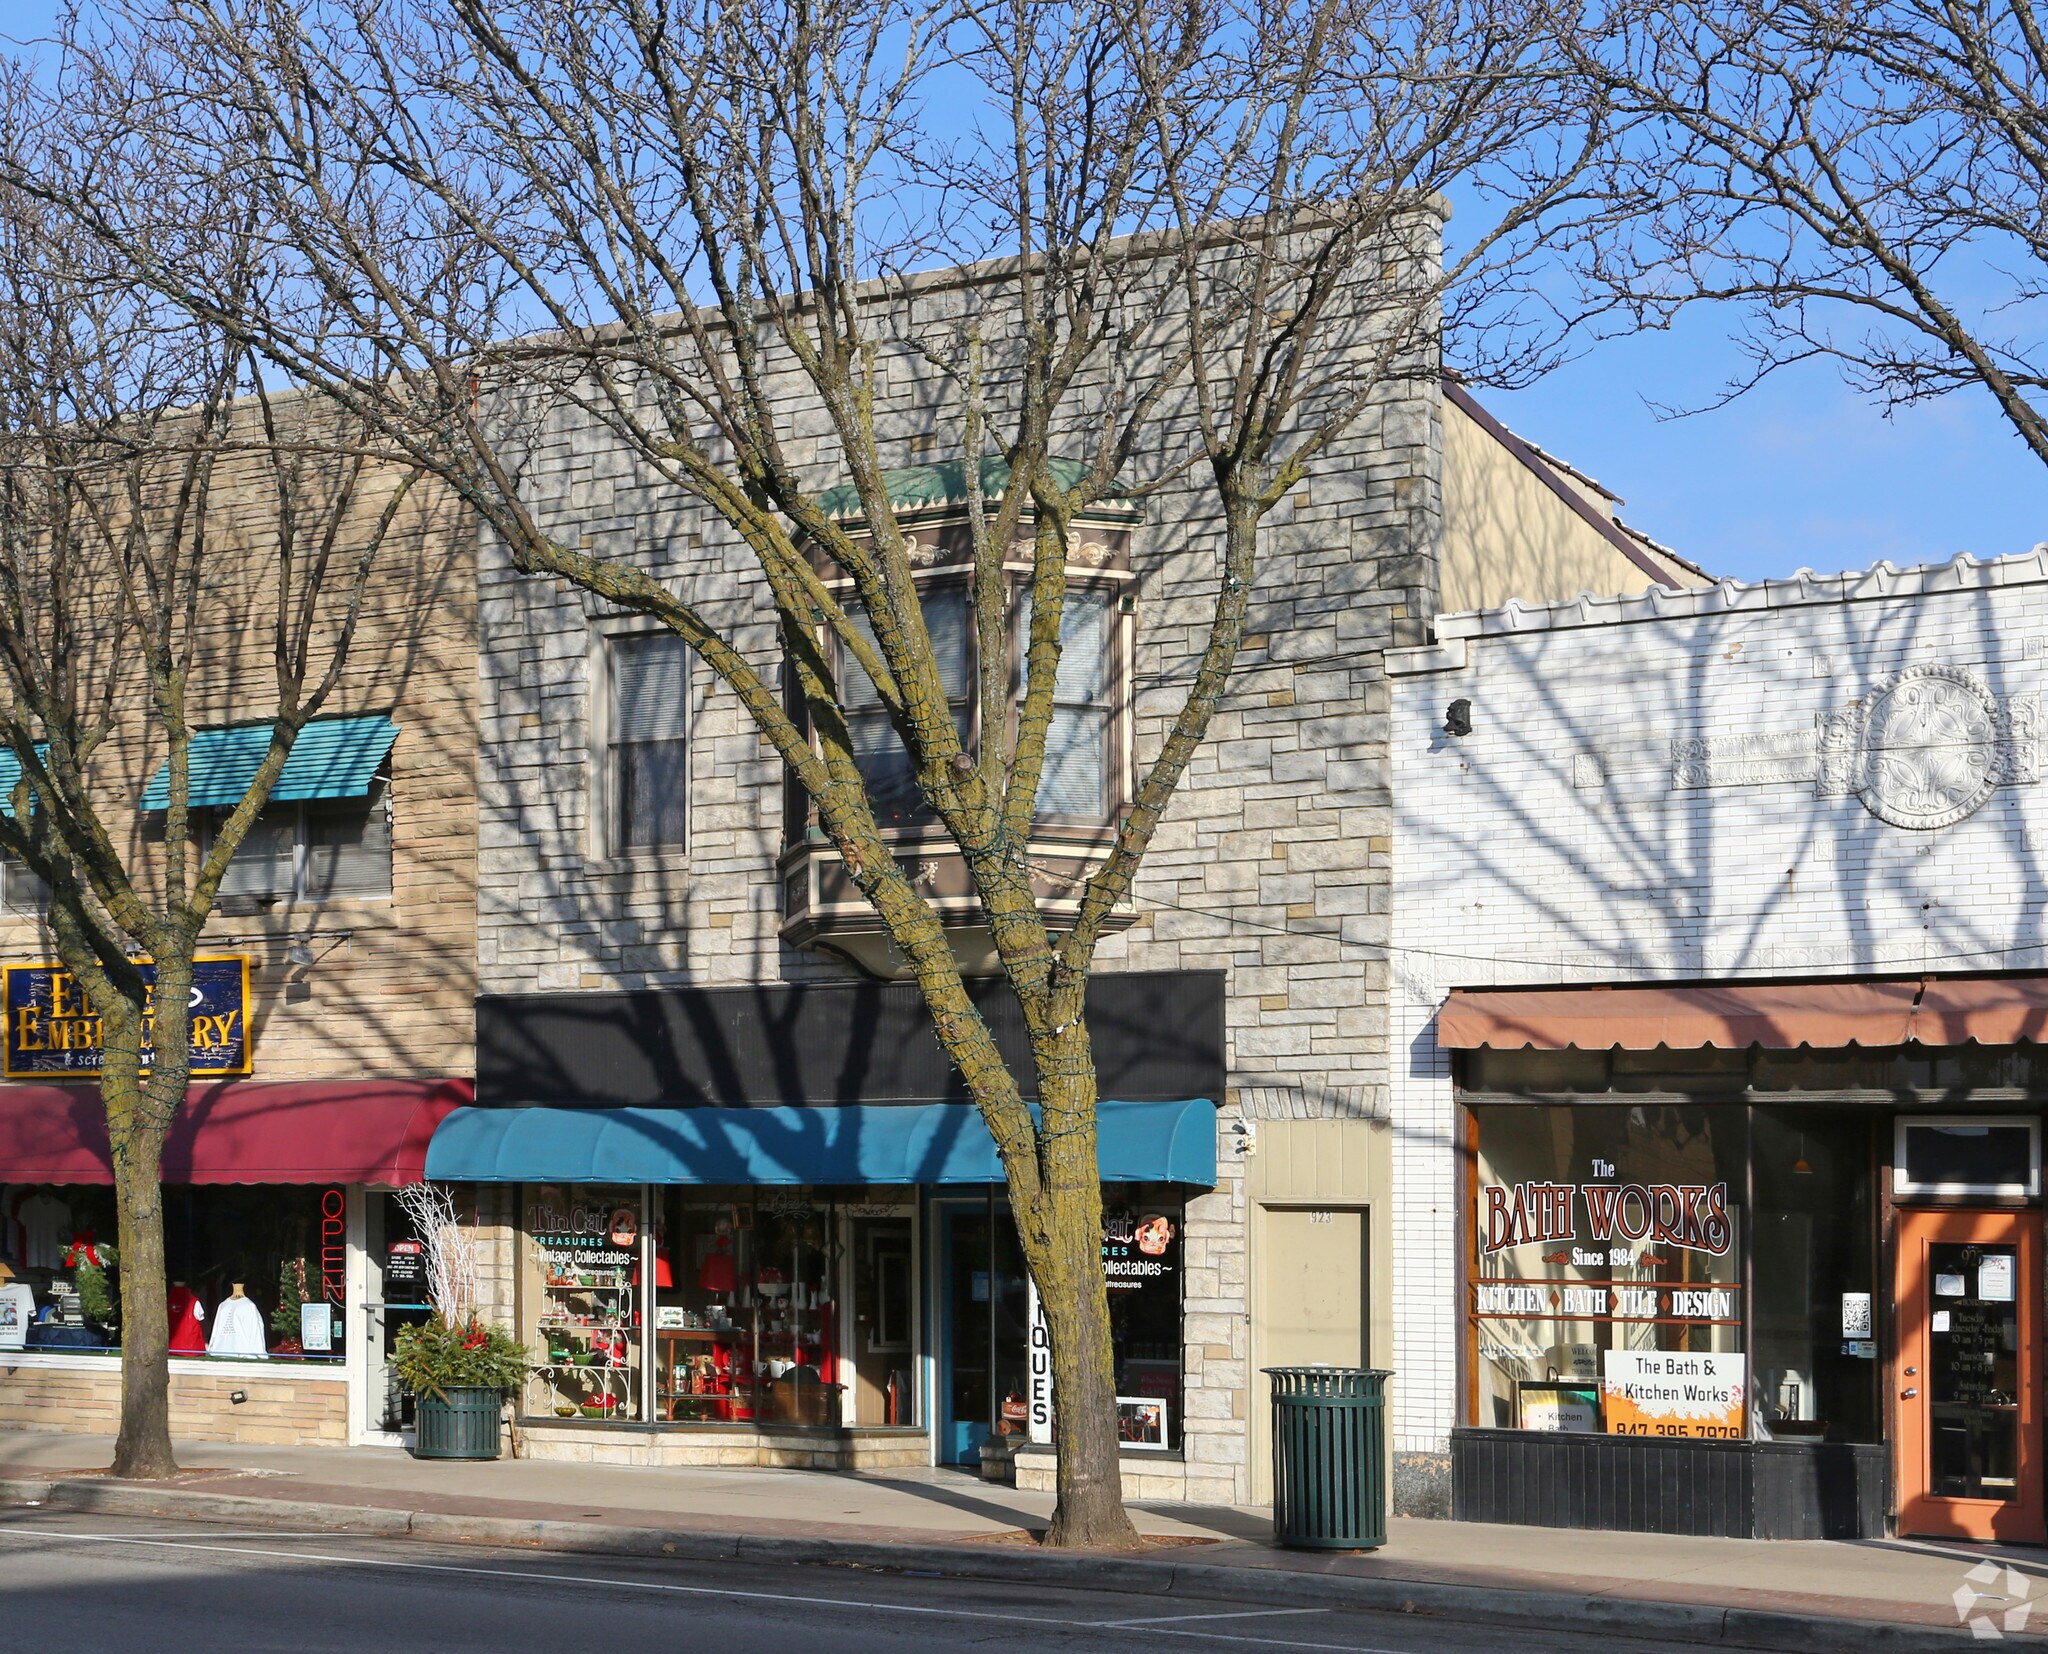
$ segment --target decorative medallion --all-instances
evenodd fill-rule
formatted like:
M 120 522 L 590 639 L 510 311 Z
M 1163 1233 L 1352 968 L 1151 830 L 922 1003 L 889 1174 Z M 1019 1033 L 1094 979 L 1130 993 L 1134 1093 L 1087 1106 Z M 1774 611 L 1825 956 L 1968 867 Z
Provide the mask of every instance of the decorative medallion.
M 1922 831 L 1946 827 L 1967 818 L 1986 802 L 2009 770 L 2007 724 L 1994 697 L 1976 675 L 1963 669 L 1930 665 L 1907 667 L 1863 700 L 1849 786 L 1873 815 L 1896 826 Z
M 2033 691 L 1998 698 L 1975 671 L 1955 667 L 1918 664 L 1878 683 L 1868 695 L 1816 716 L 1812 730 L 1684 735 L 1668 739 L 1670 785 L 1680 790 L 1810 782 L 1818 798 L 1855 796 L 1873 815 L 1894 826 L 1928 832 L 1961 822 L 1983 806 L 1997 788 L 2031 784 L 2040 778 L 2041 698 Z

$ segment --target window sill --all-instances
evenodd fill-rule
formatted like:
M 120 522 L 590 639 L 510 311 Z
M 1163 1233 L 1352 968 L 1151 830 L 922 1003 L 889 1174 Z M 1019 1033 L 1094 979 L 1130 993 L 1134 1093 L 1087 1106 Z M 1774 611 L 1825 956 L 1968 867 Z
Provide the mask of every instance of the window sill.
M 345 1360 L 318 1361 L 295 1357 L 247 1357 L 175 1356 L 168 1361 L 172 1376 L 218 1375 L 229 1371 L 248 1376 L 268 1372 L 316 1382 L 347 1383 Z M 21 1368 L 120 1372 L 120 1350 L 107 1348 L 98 1350 L 0 1349 L 0 1376 Z
M 1144 1449 L 1125 1445 L 1119 1447 L 1119 1461 L 1121 1465 L 1137 1468 L 1153 1465 L 1184 1466 L 1187 1461 L 1184 1449 Z M 1056 1458 L 1056 1445 L 1050 1442 L 1027 1442 L 1016 1450 L 1013 1457 L 1052 1460 Z
M 641 848 L 616 852 L 592 860 L 587 864 L 594 873 L 631 875 L 638 873 L 687 867 L 690 859 L 687 846 Z

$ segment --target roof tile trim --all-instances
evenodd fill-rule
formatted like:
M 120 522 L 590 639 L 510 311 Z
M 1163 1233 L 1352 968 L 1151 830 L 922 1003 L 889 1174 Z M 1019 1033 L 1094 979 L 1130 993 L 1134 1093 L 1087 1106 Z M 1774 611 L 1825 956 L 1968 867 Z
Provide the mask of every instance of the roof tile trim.
M 1698 588 L 1654 587 L 1638 595 L 1602 598 L 1589 593 L 1553 604 L 1525 605 L 1516 599 L 1499 608 L 1442 615 L 1433 623 L 1439 641 L 1588 627 L 1960 591 L 2048 583 L 2048 542 L 2028 553 L 1981 561 L 1964 552 L 1948 562 L 1897 567 L 1883 560 L 1867 569 L 1823 576 L 1804 569 L 1785 579 L 1745 582 L 1728 579 Z

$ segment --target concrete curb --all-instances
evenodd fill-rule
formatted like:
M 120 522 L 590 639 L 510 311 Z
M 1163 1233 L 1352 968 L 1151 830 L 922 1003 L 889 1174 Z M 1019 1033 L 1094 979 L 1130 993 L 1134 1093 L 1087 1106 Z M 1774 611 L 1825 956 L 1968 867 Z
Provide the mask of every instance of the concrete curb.
M 1978 1645 L 1967 1629 L 1640 1599 L 1323 1574 L 1161 1559 L 1063 1554 L 937 1542 L 927 1546 L 852 1540 L 652 1529 L 585 1522 L 438 1513 L 223 1494 L 89 1479 L 55 1480 L 0 1477 L 0 1506 L 35 1506 L 64 1513 L 198 1518 L 344 1534 L 638 1558 L 837 1567 L 1011 1583 L 1041 1583 L 1125 1593 L 1410 1614 L 1460 1622 L 1497 1622 L 1536 1629 L 1609 1633 L 1803 1654 L 1916 1654 Z

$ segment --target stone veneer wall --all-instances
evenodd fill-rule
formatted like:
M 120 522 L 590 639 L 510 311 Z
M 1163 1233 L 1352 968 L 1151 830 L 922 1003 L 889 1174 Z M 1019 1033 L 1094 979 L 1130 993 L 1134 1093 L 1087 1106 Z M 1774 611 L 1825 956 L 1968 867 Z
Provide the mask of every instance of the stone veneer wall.
M 316 1375 L 286 1372 L 249 1363 L 202 1373 L 174 1369 L 170 1379 L 171 1434 L 175 1440 L 287 1446 L 345 1445 L 348 1438 L 347 1385 L 340 1369 Z M 119 1431 L 120 1370 L 115 1358 L 62 1366 L 24 1361 L 10 1367 L 0 1355 L 0 1428 L 113 1436 Z M 230 1398 L 237 1391 L 246 1398 L 238 1404 Z
M 1441 436 L 1435 374 L 1388 386 L 1309 482 L 1274 515 L 1240 674 L 1149 855 L 1136 893 L 1137 925 L 1101 945 L 1100 970 L 1227 967 L 1230 1083 L 1224 1109 L 1221 1183 L 1188 1207 L 1185 1497 L 1222 1503 L 1246 1499 L 1250 1351 L 1246 1204 L 1230 1117 L 1384 1119 L 1390 811 L 1385 766 L 1388 697 L 1381 652 L 1434 612 Z M 607 857 L 593 812 L 590 686 L 603 605 L 561 585 L 518 577 L 499 548 L 481 557 L 479 980 L 483 993 L 839 978 L 844 966 L 781 946 L 775 861 L 782 839 L 783 785 L 779 767 L 734 699 L 695 669 L 689 853 L 670 857 Z M 771 614 L 744 545 L 636 466 L 600 426 L 565 409 L 548 418 L 523 460 L 529 498 L 549 531 L 656 569 L 761 662 L 776 656 Z M 1133 545 L 1138 581 L 1134 711 L 1138 763 L 1155 753 L 1212 609 L 1220 532 L 1203 503 L 1186 487 L 1154 497 Z M 931 423 L 916 357 L 907 346 L 887 355 L 878 417 L 902 464 Z M 818 420 L 798 423 L 789 455 L 820 486 L 839 480 Z M 920 328 L 959 316 L 971 292 L 934 283 L 919 290 L 902 322 Z M 947 457 L 953 432 L 915 458 Z
M 2041 922 L 2048 905 L 2048 790 L 2041 786 L 2039 706 L 2048 682 L 2048 553 L 1988 562 L 1870 571 L 1445 617 L 1438 646 L 1395 656 L 1393 767 L 1396 795 L 1394 1073 L 1397 1452 L 1447 1465 L 1447 1434 L 1457 1421 L 1463 1200 L 1450 1060 L 1435 1042 L 1436 1012 L 1453 985 L 2046 968 Z M 1976 805 L 1946 824 L 1904 822 L 1888 774 L 1860 770 L 1858 722 L 1902 673 L 1933 687 L 1935 712 L 1902 748 L 1900 762 L 1984 783 Z M 1455 696 L 1471 700 L 1473 733 L 1455 741 L 1439 733 L 1443 706 Z M 1967 739 L 1971 706 L 1985 708 L 1992 743 Z M 1819 756 L 1825 740 L 1852 762 L 1831 780 Z
M 479 1311 L 485 1318 L 509 1327 L 517 1325 L 517 1187 L 506 1185 L 470 1185 L 459 1188 L 457 1209 L 471 1225 L 479 1246 Z

